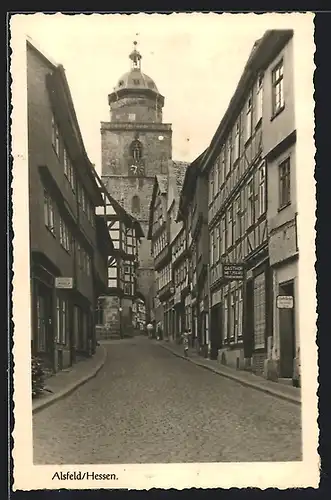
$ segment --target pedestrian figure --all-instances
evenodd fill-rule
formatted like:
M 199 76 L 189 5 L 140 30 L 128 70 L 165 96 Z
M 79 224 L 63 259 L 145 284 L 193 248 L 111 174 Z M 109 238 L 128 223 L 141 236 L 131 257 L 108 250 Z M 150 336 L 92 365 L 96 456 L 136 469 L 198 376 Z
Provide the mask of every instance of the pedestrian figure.
M 183 335 L 183 339 L 184 353 L 185 357 L 188 357 L 189 339 L 189 333 L 187 329 L 185 328 Z
M 162 335 L 161 322 L 158 322 L 157 325 L 157 330 L 156 337 L 157 335 L 157 340 L 161 340 L 162 339 Z
M 151 338 L 152 338 L 153 328 L 153 326 L 151 322 L 150 321 L 147 325 L 147 329 L 148 337 Z

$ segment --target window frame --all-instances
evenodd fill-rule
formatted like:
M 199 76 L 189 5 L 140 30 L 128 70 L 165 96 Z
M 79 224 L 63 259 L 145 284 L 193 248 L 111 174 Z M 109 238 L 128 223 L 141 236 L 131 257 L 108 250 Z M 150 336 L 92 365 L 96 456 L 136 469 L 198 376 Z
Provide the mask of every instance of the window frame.
M 265 74 L 261 73 L 258 76 L 257 82 L 256 101 L 256 110 L 255 123 L 255 127 L 257 127 L 261 121 L 263 117 L 263 91 L 264 75 Z
M 227 209 L 227 223 L 226 221 L 227 229 L 227 248 L 230 248 L 233 244 L 233 208 L 232 204 L 230 204 Z
M 272 90 L 272 118 L 278 114 L 283 110 L 285 106 L 284 91 L 284 62 L 283 57 L 274 67 L 271 72 Z M 279 92 L 276 91 L 279 86 Z
M 230 316 L 229 321 L 229 327 L 230 333 L 229 337 L 231 340 L 235 339 L 236 327 L 236 322 L 237 324 L 236 317 L 236 290 L 231 290 L 229 296 L 230 294 L 230 305 L 229 312 Z
M 44 190 L 44 222 L 46 227 L 54 237 L 56 236 L 55 217 L 55 205 L 52 198 L 49 193 L 45 188 Z
M 245 144 L 249 141 L 252 136 L 253 130 L 253 94 L 252 90 L 251 90 L 247 99 L 246 105 L 245 120 Z
M 278 168 L 278 174 L 279 196 L 279 210 L 280 210 L 287 206 L 291 204 L 291 161 L 290 156 L 285 159 L 279 163 Z M 286 192 L 287 192 L 285 201 L 283 198 L 284 192 L 284 180 L 288 182 L 285 183 Z M 287 166 L 285 173 L 286 174 L 282 173 L 283 168 Z
M 60 158 L 61 150 L 61 142 L 59 128 L 56 120 L 54 114 L 52 114 L 52 142 L 53 148 L 58 158 Z
M 68 320 L 69 311 L 68 306 L 68 301 L 58 296 L 56 298 L 56 316 L 57 320 L 56 325 L 56 344 L 66 345 L 68 336 L 67 334 Z
M 236 337 L 236 341 L 238 341 L 238 339 L 242 338 L 243 334 L 243 287 L 244 286 L 240 285 L 237 290 L 237 295 L 238 311 L 237 320 Z
M 223 341 L 227 341 L 229 337 L 229 324 L 228 297 L 228 293 L 225 293 L 223 301 L 223 326 L 222 330 L 223 336 Z
M 138 163 L 142 160 L 143 152 L 143 146 L 141 142 L 137 139 L 136 139 L 130 143 L 130 155 L 136 165 Z
M 226 222 L 226 217 L 224 213 L 223 216 L 222 215 L 220 223 L 221 231 L 221 257 L 226 253 L 227 247 L 227 241 Z
M 266 211 L 266 205 L 267 201 L 266 196 L 266 189 L 267 185 L 266 176 L 266 168 L 265 163 L 262 163 L 258 169 L 258 217 L 260 217 L 264 215 Z
M 233 159 L 235 163 L 239 158 L 240 154 L 240 115 L 237 120 L 235 125 L 234 140 L 234 157 Z
M 247 213 L 246 211 L 247 217 L 247 225 L 246 229 L 250 228 L 254 223 L 255 219 L 255 207 L 254 186 L 254 178 L 252 177 L 251 176 L 247 183 Z

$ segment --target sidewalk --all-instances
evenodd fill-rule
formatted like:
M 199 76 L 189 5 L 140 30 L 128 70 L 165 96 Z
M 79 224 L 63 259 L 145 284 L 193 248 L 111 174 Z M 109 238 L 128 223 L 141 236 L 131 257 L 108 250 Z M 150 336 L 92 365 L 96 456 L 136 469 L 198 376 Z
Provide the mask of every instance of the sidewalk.
M 186 358 L 183 353 L 183 346 L 168 342 L 162 341 L 155 341 L 155 343 L 166 349 L 174 354 L 186 360 L 220 375 L 241 383 L 243 385 L 256 389 L 274 396 L 297 404 L 301 404 L 301 389 L 278 382 L 274 382 L 264 379 L 264 378 L 242 370 L 236 370 L 223 365 L 218 360 L 210 360 L 199 356 L 196 352 L 191 349 L 189 351 L 189 357 Z
M 101 345 L 96 347 L 96 353 L 90 358 L 85 359 L 78 362 L 69 368 L 61 371 L 46 379 L 44 387 L 52 392 L 46 391 L 38 397 L 33 399 L 32 404 L 32 412 L 34 413 L 52 404 L 56 401 L 64 397 L 72 392 L 77 388 L 95 376 L 103 366 L 106 360 L 107 352 L 105 348 Z

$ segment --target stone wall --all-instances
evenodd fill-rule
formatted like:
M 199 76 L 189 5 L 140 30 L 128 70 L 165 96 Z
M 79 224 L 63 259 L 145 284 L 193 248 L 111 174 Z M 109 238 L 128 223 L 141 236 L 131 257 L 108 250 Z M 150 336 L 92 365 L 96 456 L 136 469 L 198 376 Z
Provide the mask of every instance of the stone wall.
M 126 130 L 124 127 L 121 129 L 111 130 L 111 124 L 103 123 L 101 129 L 102 163 L 102 175 L 122 175 L 129 176 L 129 168 L 132 163 L 130 151 L 130 145 L 136 138 L 138 133 L 138 138 L 142 145 L 142 157 L 145 167 L 145 177 L 153 177 L 157 174 L 162 173 L 166 173 L 168 160 L 171 158 L 172 150 L 172 133 L 171 129 L 149 130 L 138 131 L 132 128 Z

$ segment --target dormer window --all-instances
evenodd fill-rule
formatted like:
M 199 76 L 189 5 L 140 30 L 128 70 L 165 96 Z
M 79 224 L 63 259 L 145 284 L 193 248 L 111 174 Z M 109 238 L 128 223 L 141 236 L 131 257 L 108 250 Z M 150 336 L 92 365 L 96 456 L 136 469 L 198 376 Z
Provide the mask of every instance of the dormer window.
M 139 85 L 140 84 L 140 80 L 138 79 L 134 79 L 133 82 L 135 85 Z
M 123 80 L 119 81 L 119 82 L 118 86 L 121 87 L 124 85 L 124 81 Z

